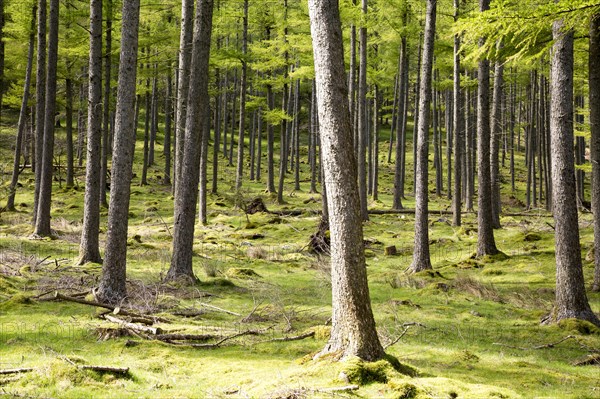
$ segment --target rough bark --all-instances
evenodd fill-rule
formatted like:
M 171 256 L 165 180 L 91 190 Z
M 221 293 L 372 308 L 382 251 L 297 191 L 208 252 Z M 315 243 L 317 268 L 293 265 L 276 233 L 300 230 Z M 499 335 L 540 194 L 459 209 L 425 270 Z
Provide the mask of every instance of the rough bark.
M 32 224 L 36 224 L 40 190 L 43 153 L 45 107 L 46 85 L 46 41 L 47 19 L 47 4 L 46 0 L 38 0 L 38 15 L 37 44 L 36 77 L 36 97 L 35 120 L 35 181 L 34 198 L 33 217 Z
M 171 185 L 171 153 L 172 107 L 172 79 L 171 66 L 169 66 L 167 74 L 166 81 L 165 112 L 165 125 L 163 149 L 163 153 L 165 158 L 164 171 L 164 178 L 163 183 L 166 185 Z
M 428 159 L 429 145 L 428 140 L 429 130 L 430 107 L 432 96 L 432 71 L 436 18 L 437 0 L 427 0 L 427 6 L 421 72 L 420 93 L 419 98 L 417 140 L 417 150 L 415 184 L 416 201 L 415 206 L 415 245 L 413 259 L 410 269 L 414 272 L 432 268 L 430 257 L 428 230 Z
M 120 59 L 119 66 L 115 126 L 110 193 L 110 197 L 105 255 L 101 280 L 96 295 L 99 301 L 104 303 L 117 304 L 124 300 L 127 294 L 126 289 L 126 264 L 128 219 L 130 196 L 130 190 L 136 133 L 135 115 L 136 103 L 136 85 L 139 17 L 140 0 L 131 0 L 123 3 Z
M 57 83 L 58 41 L 59 19 L 59 0 L 50 0 L 49 23 L 48 49 L 45 106 L 43 151 L 40 178 L 40 186 L 34 235 L 39 236 L 51 236 L 51 228 L 50 219 L 53 172 L 54 133 Z
M 356 176 L 356 163 L 353 155 L 350 114 L 346 101 L 348 94 L 344 66 L 341 25 L 337 0 L 310 0 L 309 5 L 317 87 L 317 96 L 323 156 L 324 178 L 327 185 L 327 196 L 331 234 L 332 288 L 333 313 L 331 337 L 321 354 L 337 353 L 343 358 L 354 356 L 370 361 L 382 358 L 385 352 L 379 341 L 371 308 L 367 281 L 359 197 Z
M 74 186 L 74 158 L 73 135 L 73 82 L 70 77 L 65 80 L 66 89 L 65 100 L 66 100 L 65 111 L 66 124 L 65 128 L 66 138 L 66 154 L 67 158 L 66 165 L 66 187 L 70 188 Z M 66 74 L 70 74 L 70 65 Z
M 553 195 L 553 205 L 555 225 L 556 281 L 556 299 L 554 317 L 556 321 L 568 318 L 574 318 L 586 320 L 600 326 L 600 321 L 592 311 L 589 305 L 585 290 L 582 267 L 575 185 L 574 154 L 573 143 L 574 139 L 573 122 L 574 113 L 573 106 L 573 91 L 574 35 L 572 30 L 565 30 L 561 20 L 553 23 L 553 35 L 555 42 L 552 49 L 551 72 L 551 118 L 550 122 L 552 155 L 551 156 Z
M 104 94 L 102 122 L 102 136 L 101 159 L 100 184 L 99 199 L 100 205 L 104 207 L 108 206 L 106 194 L 107 189 L 106 182 L 108 175 L 108 155 L 110 146 L 109 139 L 110 110 L 111 108 L 111 87 L 112 51 L 112 0 L 106 0 L 107 11 L 106 20 L 106 38 L 104 60 L 105 60 L 104 71 Z
M 594 215 L 594 261 L 595 269 L 592 290 L 597 292 L 600 291 L 600 70 L 596 64 L 600 58 L 600 14 L 596 14 L 591 17 L 590 29 L 589 60 L 589 98 L 590 110 L 591 146 L 592 180 L 591 186 L 592 192 L 592 211 Z
M 190 75 L 190 68 L 192 45 L 192 40 L 194 5 L 194 0 L 182 0 L 180 43 L 179 54 L 179 67 L 177 93 L 177 100 L 175 122 L 175 143 L 174 166 L 174 190 L 176 190 L 177 182 L 181 175 L 181 168 L 183 160 L 184 145 L 185 137 L 187 105 Z
M 367 104 L 367 29 L 364 25 L 359 30 L 359 73 L 357 106 L 358 104 L 358 120 L 357 129 L 355 133 L 357 140 L 356 144 L 357 152 L 358 182 L 361 211 L 362 220 L 368 220 L 367 196 L 366 159 L 366 144 L 368 135 Z M 367 10 L 367 0 L 362 0 L 362 13 L 364 18 L 366 18 Z
M 6 208 L 7 211 L 15 211 L 15 201 L 16 189 L 20 172 L 20 166 L 21 150 L 27 125 L 27 110 L 30 91 L 33 62 L 33 55 L 35 43 L 35 27 L 37 8 L 35 5 L 32 11 L 32 18 L 29 42 L 27 63 L 22 101 L 19 116 L 15 148 L 12 176 L 9 188 L 9 193 Z
M 99 247 L 100 199 L 100 179 L 102 120 L 102 0 L 90 0 L 90 42 L 89 63 L 88 116 L 86 182 L 84 202 L 84 214 L 79 253 L 79 265 L 89 262 L 102 263 Z
M 193 39 L 188 98 L 188 109 L 186 114 L 185 131 L 185 149 L 182 162 L 180 179 L 176 186 L 173 239 L 173 253 L 169 270 L 166 276 L 167 280 L 187 279 L 195 280 L 192 263 L 196 205 L 198 197 L 198 190 L 200 167 L 200 148 L 203 132 L 206 128 L 205 121 L 210 119 L 208 88 L 209 77 L 208 72 L 212 26 L 213 0 L 201 0 L 196 11 Z
M 498 253 L 494 238 L 492 219 L 491 217 L 492 207 L 490 164 L 490 112 L 489 89 L 489 60 L 483 59 L 479 61 L 478 78 L 477 113 L 477 163 L 478 169 L 477 173 L 478 187 L 478 233 L 477 256 L 492 255 Z M 482 12 L 489 9 L 489 0 L 480 0 L 480 9 Z

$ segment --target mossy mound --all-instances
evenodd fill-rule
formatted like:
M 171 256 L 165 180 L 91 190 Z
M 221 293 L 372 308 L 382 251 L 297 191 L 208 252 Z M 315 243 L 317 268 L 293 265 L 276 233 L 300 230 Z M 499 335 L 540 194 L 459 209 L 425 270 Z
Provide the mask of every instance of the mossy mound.
M 600 335 L 600 328 L 596 326 L 590 322 L 585 320 L 581 320 L 573 318 L 559 320 L 558 324 L 559 328 L 569 331 L 576 332 L 583 335 Z
M 13 309 L 19 307 L 23 305 L 30 305 L 34 303 L 29 297 L 23 294 L 16 294 L 6 301 L 1 303 L 0 304 L 0 310 L 6 310 Z
M 391 398 L 396 399 L 413 399 L 419 397 L 420 390 L 414 385 L 403 381 L 395 380 L 390 380 L 388 384 L 389 388 L 393 391 Z
M 226 276 L 233 278 L 247 278 L 260 277 L 260 275 L 250 268 L 229 268 L 226 272 Z
M 400 363 L 394 356 L 387 355 L 384 359 L 374 362 L 367 362 L 357 358 L 353 358 L 347 361 L 347 363 L 341 374 L 348 382 L 362 386 L 373 383 L 387 383 L 390 379 L 398 374 L 406 375 L 412 377 L 418 375 L 417 370 L 411 366 Z
M 437 278 L 445 278 L 439 271 L 433 270 L 424 270 L 413 274 L 416 276 L 424 277 Z
M 532 232 L 530 232 L 524 235 L 524 241 L 529 242 L 531 242 L 540 241 L 542 238 L 540 234 Z
M 488 263 L 493 263 L 495 262 L 507 260 L 509 258 L 506 254 L 502 252 L 498 252 L 497 254 L 491 255 L 486 255 L 480 258 L 480 262 L 485 264 Z

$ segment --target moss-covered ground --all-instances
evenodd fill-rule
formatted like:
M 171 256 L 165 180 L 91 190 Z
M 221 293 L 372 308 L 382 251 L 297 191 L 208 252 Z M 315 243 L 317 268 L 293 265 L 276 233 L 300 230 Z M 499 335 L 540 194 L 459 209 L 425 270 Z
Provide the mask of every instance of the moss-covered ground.
M 128 248 L 128 285 L 135 311 L 155 313 L 172 321 L 156 325 L 169 332 L 226 336 L 247 332 L 210 349 L 178 345 L 131 336 L 115 337 L 106 330 L 117 325 L 98 318 L 99 309 L 81 304 L 48 300 L 54 290 L 72 294 L 87 291 L 97 283 L 101 265 L 76 266 L 84 190 L 83 169 L 78 169 L 76 187 L 67 189 L 57 178 L 53 190 L 52 224 L 56 237 L 43 240 L 30 240 L 33 176 L 29 168 L 22 172 L 16 202 L 20 212 L 0 214 L 0 369 L 35 368 L 33 372 L 0 376 L 0 395 L 11 397 L 111 397 L 310 398 L 314 397 L 399 398 L 600 398 L 600 369 L 597 365 L 575 366 L 571 363 L 600 348 L 600 333 L 591 327 L 572 322 L 542 326 L 539 321 L 553 309 L 555 269 L 553 218 L 540 209 L 524 212 L 523 157 L 517 156 L 517 192 L 503 183 L 504 214 L 502 228 L 495 232 L 497 244 L 506 256 L 486 259 L 472 259 L 476 243 L 476 214 L 465 213 L 463 228 L 450 227 L 450 217 L 438 211 L 451 209 L 449 201 L 431 194 L 430 232 L 433 273 L 407 274 L 413 247 L 413 215 L 374 215 L 364 224 L 371 299 L 382 342 L 402 365 L 401 370 L 416 370 L 416 374 L 398 372 L 389 361 L 363 365 L 359 361 L 336 362 L 329 358 L 312 361 L 312 356 L 327 342 L 331 295 L 327 259 L 310 255 L 306 245 L 319 224 L 320 194 L 309 192 L 308 167 L 303 162 L 301 191 L 294 190 L 289 173 L 283 206 L 264 191 L 266 171 L 261 182 L 245 181 L 241 197 L 232 193 L 235 169 L 220 158 L 219 193 L 209 195 L 209 224 L 196 227 L 194 270 L 200 282 L 190 287 L 160 283 L 169 266 L 173 207 L 170 187 L 162 185 L 162 145 L 157 145 L 157 164 L 150 169 L 148 186 L 139 186 L 139 177 L 133 181 Z M 379 201 L 371 201 L 370 209 L 390 209 L 394 164 L 387 164 L 386 145 L 382 145 Z M 4 126 L 0 134 L 0 174 L 3 190 L 0 199 L 4 203 L 11 162 L 14 127 Z M 269 211 L 304 210 L 301 216 L 284 216 L 262 213 L 247 215 L 235 205 L 262 195 Z M 581 214 L 581 239 L 586 281 L 590 282 L 594 264 L 586 256 L 592 244 L 591 215 Z M 130 368 L 127 376 L 80 369 L 83 364 Z M 315 335 L 298 341 L 272 341 L 276 338 L 296 336 L 313 330 Z M 594 312 L 600 312 L 600 294 L 587 292 Z M 408 154 L 408 194 L 412 188 L 412 154 Z M 399 251 L 396 256 L 385 256 L 384 248 L 395 244 Z M 135 173 L 140 177 L 141 147 L 138 143 Z M 58 131 L 57 154 L 64 149 L 63 131 Z M 336 391 L 331 388 L 360 384 L 358 390 Z M 409 193 L 403 205 L 411 209 L 415 202 Z M 101 240 L 105 238 L 106 209 L 103 212 Z

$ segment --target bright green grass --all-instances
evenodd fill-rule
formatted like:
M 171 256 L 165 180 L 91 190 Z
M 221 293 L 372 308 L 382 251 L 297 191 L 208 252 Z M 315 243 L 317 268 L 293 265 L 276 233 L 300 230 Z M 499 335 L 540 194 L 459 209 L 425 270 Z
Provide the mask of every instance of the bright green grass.
M 209 225 L 196 227 L 194 269 L 201 281 L 194 289 L 162 286 L 147 300 L 153 305 L 168 307 L 201 308 L 203 302 L 241 314 L 237 316 L 209 310 L 198 319 L 175 318 L 175 323 L 160 325 L 164 329 L 195 333 L 265 329 L 264 335 L 241 337 L 218 349 L 208 350 L 178 347 L 129 337 L 98 341 L 95 328 L 112 326 L 96 318 L 97 310 L 83 305 L 57 302 L 29 302 L 13 295 L 22 292 L 29 297 L 65 283 L 92 286 L 101 269 L 97 264 L 74 269 L 82 218 L 83 170 L 78 171 L 76 189 L 54 186 L 53 215 L 54 239 L 29 240 L 33 184 L 31 171 L 24 171 L 16 201 L 20 212 L 0 215 L 0 264 L 12 267 L 16 276 L 0 277 L 0 368 L 37 367 L 37 371 L 17 377 L 0 377 L 0 393 L 41 397 L 137 397 L 160 398 L 183 397 L 288 397 L 297 390 L 307 397 L 332 397 L 317 389 L 346 385 L 339 375 L 348 366 L 325 359 L 315 362 L 308 359 L 325 345 L 331 298 L 326 263 L 307 253 L 306 244 L 319 223 L 320 195 L 309 193 L 307 166 L 302 164 L 302 191 L 293 191 L 292 175 L 287 175 L 285 204 L 277 205 L 273 197 L 264 193 L 266 172 L 260 182 L 244 181 L 243 199 L 262 196 L 270 210 L 306 210 L 300 218 L 261 214 L 244 216 L 232 191 L 236 171 L 220 159 L 219 195 L 209 195 Z M 413 378 L 388 370 L 387 381 L 368 384 L 351 394 L 337 393 L 341 397 L 401 397 L 464 398 L 545 397 L 594 398 L 600 394 L 600 374 L 595 366 L 574 367 L 570 363 L 588 353 L 580 344 L 599 349 L 600 335 L 587 335 L 553 326 L 541 326 L 538 321 L 552 310 L 554 269 L 552 218 L 542 211 L 533 211 L 527 216 L 503 216 L 503 229 L 495 232 L 497 244 L 509 259 L 471 260 L 476 244 L 476 215 L 466 213 L 462 229 L 448 226 L 449 217 L 435 212 L 451 208 L 448 200 L 431 194 L 430 231 L 432 262 L 437 274 L 404 274 L 411 261 L 414 234 L 413 215 L 372 216 L 365 224 L 366 252 L 373 308 L 384 345 L 404 331 L 403 323 L 421 323 L 410 327 L 401 341 L 386 350 L 402 362 L 418 368 L 420 375 Z M 132 283 L 152 287 L 169 270 L 173 208 L 170 188 L 160 184 L 162 173 L 162 145 L 156 145 L 156 165 L 149 170 L 149 186 L 139 187 L 141 145 L 138 141 L 130 213 L 128 276 Z M 369 207 L 389 210 L 392 199 L 393 164 L 387 164 L 387 144 L 381 143 L 380 199 Z M 78 363 L 130 367 L 131 375 L 128 379 L 81 370 L 64 360 L 65 356 Z M 0 158 L 4 171 L 10 170 L 10 146 L 13 130 L 5 127 L 0 134 Z M 592 243 L 591 215 L 581 215 L 581 238 L 584 257 Z M 262 342 L 271 338 L 299 334 L 313 328 L 320 332 L 314 338 L 290 342 Z M 516 199 L 524 200 L 523 157 L 518 154 Z M 412 143 L 409 136 L 407 163 L 407 195 L 412 191 Z M 506 212 L 523 212 L 522 206 L 509 201 L 510 186 L 503 184 Z M 546 349 L 529 349 L 557 341 L 572 334 L 578 337 Z M 600 294 L 588 293 L 593 310 L 600 313 Z M 384 255 L 384 247 L 395 244 L 401 254 L 391 257 Z M 593 263 L 584 260 L 585 281 L 591 280 Z M 252 269 L 258 276 L 245 278 L 232 269 Z M 101 237 L 104 241 L 107 210 L 103 210 Z M 412 209 L 415 201 L 409 194 L 403 205 Z M 537 241 L 524 240 L 529 232 L 540 234 Z M 212 297 L 193 296 L 189 292 L 211 292 Z M 254 311 L 252 323 L 240 321 Z M 59 273 L 47 262 L 57 260 Z M 49 256 L 42 266 L 35 264 Z M 11 176 L 2 174 L 3 183 Z

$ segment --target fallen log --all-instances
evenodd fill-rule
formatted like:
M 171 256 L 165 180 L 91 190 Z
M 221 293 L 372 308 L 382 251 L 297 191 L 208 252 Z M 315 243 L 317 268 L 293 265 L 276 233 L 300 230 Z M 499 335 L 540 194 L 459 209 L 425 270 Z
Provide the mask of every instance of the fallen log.
M 154 338 L 158 340 L 165 341 L 205 341 L 217 338 L 217 336 L 210 334 L 204 334 L 200 335 L 196 334 L 182 334 L 170 333 L 168 334 L 157 334 Z
M 127 329 L 154 335 L 161 334 L 163 329 L 156 327 L 151 327 L 143 325 L 135 324 L 108 314 L 104 315 L 104 317 L 108 321 L 116 323 Z
M 0 370 L 0 375 L 6 375 L 23 373 L 30 372 L 36 370 L 33 368 L 16 368 L 14 369 L 8 369 Z
M 311 337 L 315 336 L 315 331 L 311 331 L 304 334 L 293 336 L 276 338 L 263 342 L 285 342 L 301 340 Z

